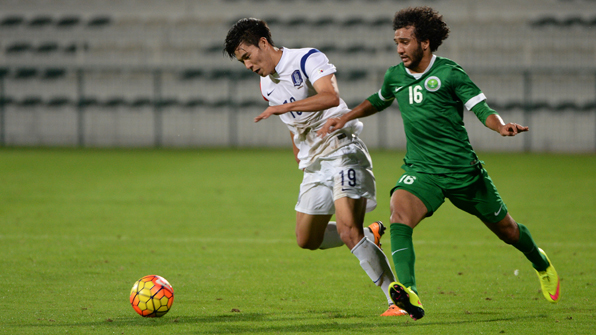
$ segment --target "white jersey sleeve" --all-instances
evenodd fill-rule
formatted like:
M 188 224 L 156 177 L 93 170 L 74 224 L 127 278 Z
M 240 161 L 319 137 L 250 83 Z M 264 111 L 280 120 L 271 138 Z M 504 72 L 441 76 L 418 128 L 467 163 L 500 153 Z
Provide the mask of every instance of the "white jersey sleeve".
M 302 70 L 307 77 L 309 81 L 313 84 L 322 77 L 332 74 L 336 73 L 336 67 L 328 61 L 329 60 L 325 54 L 313 48 L 302 60 Z

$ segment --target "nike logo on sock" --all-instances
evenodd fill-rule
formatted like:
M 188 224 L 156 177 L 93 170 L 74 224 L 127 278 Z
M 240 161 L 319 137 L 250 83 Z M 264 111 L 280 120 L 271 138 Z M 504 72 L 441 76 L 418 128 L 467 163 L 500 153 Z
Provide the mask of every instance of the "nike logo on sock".
M 392 255 L 400 251 L 406 250 L 409 248 L 401 248 L 403 249 L 399 249 L 392 252 Z

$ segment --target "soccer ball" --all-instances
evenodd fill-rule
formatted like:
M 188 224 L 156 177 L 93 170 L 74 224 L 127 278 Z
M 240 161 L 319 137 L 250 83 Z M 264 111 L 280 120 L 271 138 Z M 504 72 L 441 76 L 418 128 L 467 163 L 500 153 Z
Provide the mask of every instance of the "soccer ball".
M 147 275 L 135 282 L 130 294 L 130 302 L 135 311 L 140 315 L 144 317 L 160 317 L 166 314 L 170 309 L 174 300 L 174 292 L 172 287 L 166 279 L 157 275 Z

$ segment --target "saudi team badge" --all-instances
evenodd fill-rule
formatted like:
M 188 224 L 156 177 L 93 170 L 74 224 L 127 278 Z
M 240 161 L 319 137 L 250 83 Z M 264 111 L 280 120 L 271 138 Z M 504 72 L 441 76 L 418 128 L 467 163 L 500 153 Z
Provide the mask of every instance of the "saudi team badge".
M 430 92 L 435 92 L 440 89 L 441 85 L 441 82 L 439 78 L 435 76 L 430 76 L 432 77 L 427 78 L 425 82 L 424 83 L 426 90 Z

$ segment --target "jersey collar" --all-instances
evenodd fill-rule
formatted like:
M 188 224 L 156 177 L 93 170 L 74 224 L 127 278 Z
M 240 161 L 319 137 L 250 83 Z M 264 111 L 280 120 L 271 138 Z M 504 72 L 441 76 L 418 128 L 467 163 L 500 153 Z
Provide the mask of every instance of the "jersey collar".
M 433 55 L 429 64 L 423 73 L 413 73 L 407 68 L 405 68 L 406 72 L 410 75 L 416 79 L 419 79 L 428 72 L 429 72 L 433 65 L 436 59 L 436 55 L 433 54 Z

